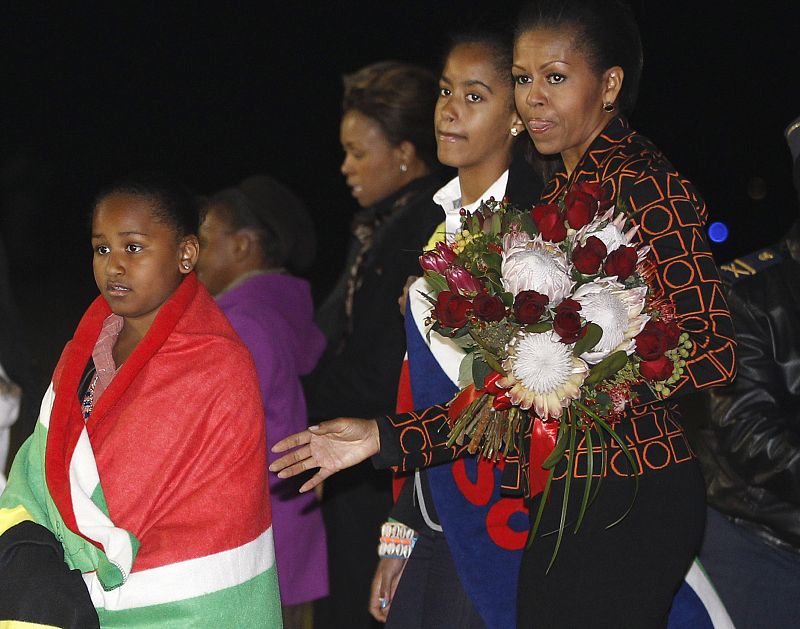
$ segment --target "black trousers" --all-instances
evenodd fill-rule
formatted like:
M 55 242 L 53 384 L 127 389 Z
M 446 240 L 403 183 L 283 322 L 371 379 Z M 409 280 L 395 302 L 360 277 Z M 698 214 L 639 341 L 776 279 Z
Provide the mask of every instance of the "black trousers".
M 422 531 L 397 587 L 387 620 L 386 629 L 484 629 L 485 625 L 462 587 L 444 534 L 429 530 Z
M 541 537 L 541 533 L 557 530 L 563 502 L 564 480 L 552 483 L 552 500 L 545 508 L 540 534 L 523 556 L 518 589 L 518 628 L 555 628 L 590 627 L 594 629 L 619 628 L 644 629 L 665 627 L 673 597 L 699 548 L 705 521 L 705 496 L 703 480 L 696 461 L 690 460 L 658 470 L 648 470 L 640 479 L 639 491 L 631 512 L 617 525 L 607 529 L 629 506 L 634 490 L 633 479 L 614 476 L 605 477 L 596 501 L 589 508 L 579 533 L 572 534 L 584 483 L 574 479 L 570 490 L 568 524 L 558 555 L 549 573 L 545 574 L 555 544 L 556 534 Z M 531 506 L 531 517 L 535 516 L 540 500 L 537 496 Z

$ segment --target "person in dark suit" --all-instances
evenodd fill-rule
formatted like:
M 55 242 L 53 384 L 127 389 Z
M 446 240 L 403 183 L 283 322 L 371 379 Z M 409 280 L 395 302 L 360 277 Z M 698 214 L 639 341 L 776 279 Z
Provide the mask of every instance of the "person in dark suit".
M 327 351 L 316 370 L 304 382 L 310 421 L 319 421 L 341 416 L 375 416 L 393 411 L 405 343 L 402 318 L 396 303 L 408 276 L 417 272 L 417 258 L 440 219 L 440 211 L 430 198 L 441 184 L 431 124 L 436 96 L 436 77 L 426 70 L 403 62 L 377 62 L 345 77 L 340 135 L 345 157 L 340 170 L 361 209 L 355 216 L 346 264 L 338 282 L 317 313 L 317 323 L 327 337 Z M 322 504 L 329 549 L 330 597 L 319 600 L 314 612 L 316 627 L 378 627 L 367 611 L 370 583 L 377 561 L 375 540 L 391 504 L 391 473 L 377 472 L 367 462 L 325 483 Z
M 707 525 L 700 558 L 709 573 L 736 627 L 795 627 L 800 606 L 795 596 L 800 587 L 800 440 L 800 218 L 779 243 L 738 258 L 721 267 L 737 337 L 738 374 L 732 385 L 711 391 L 693 416 L 703 419 L 693 443 L 703 467 L 709 507 Z M 794 164 L 794 183 L 800 196 L 800 117 L 785 129 Z

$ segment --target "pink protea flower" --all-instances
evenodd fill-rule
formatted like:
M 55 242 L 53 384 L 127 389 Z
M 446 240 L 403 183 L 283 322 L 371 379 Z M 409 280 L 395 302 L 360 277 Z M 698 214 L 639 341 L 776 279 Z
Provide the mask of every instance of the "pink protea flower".
M 448 285 L 453 292 L 463 295 L 473 297 L 483 289 L 483 284 L 463 267 L 458 265 L 450 265 L 443 273 Z

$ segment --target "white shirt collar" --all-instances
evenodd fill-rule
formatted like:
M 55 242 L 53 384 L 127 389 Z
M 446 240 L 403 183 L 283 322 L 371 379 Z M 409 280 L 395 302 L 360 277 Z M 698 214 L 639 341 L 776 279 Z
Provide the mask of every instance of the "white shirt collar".
M 445 213 L 445 231 L 449 241 L 459 228 L 461 219 L 460 212 L 462 208 L 469 212 L 476 210 L 480 205 L 482 201 L 487 200 L 492 197 L 496 200 L 502 200 L 506 193 L 509 171 L 505 170 L 501 175 L 476 201 L 465 206 L 461 204 L 461 189 L 458 177 L 454 178 L 434 194 L 433 201 L 442 207 Z

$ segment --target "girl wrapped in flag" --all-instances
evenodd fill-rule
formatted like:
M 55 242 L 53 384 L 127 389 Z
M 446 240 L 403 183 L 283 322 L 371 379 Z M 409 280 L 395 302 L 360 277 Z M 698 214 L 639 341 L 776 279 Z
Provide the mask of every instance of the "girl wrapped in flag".
M 0 621 L 25 621 L 50 626 L 167 627 L 281 627 L 281 618 L 266 471 L 264 421 L 258 385 L 250 355 L 193 272 L 198 253 L 198 213 L 194 196 L 180 185 L 152 175 L 117 183 L 98 195 L 92 218 L 93 270 L 101 294 L 90 306 L 64 350 L 44 399 L 35 431 L 18 452 L 0 503 L 0 584 L 15 583 L 14 596 L 0 597 Z M 5 561 L 2 553 L 12 539 L 17 553 L 24 552 L 28 538 L 32 549 L 48 543 L 63 554 L 65 566 L 53 561 L 42 567 L 42 583 L 36 584 L 37 571 L 23 561 Z M 31 604 L 63 591 L 65 580 L 72 589 L 70 598 L 59 594 L 59 604 Z M 13 572 L 28 565 L 23 579 Z M 85 588 L 74 588 L 79 574 Z M 87 605 L 97 618 L 88 620 Z

